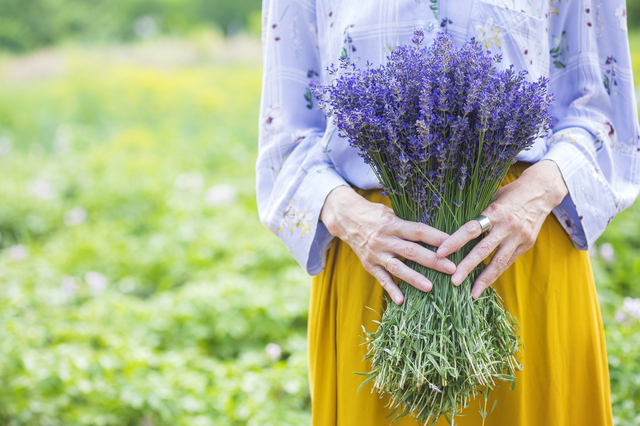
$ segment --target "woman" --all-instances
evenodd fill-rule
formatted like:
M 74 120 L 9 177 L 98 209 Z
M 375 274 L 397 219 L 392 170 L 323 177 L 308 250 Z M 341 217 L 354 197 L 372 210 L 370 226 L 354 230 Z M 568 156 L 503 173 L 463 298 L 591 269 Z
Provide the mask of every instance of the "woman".
M 375 315 L 366 306 L 382 311 L 385 290 L 396 304 L 404 302 L 393 276 L 427 292 L 432 284 L 397 260 L 400 256 L 452 275 L 452 285 L 459 285 L 473 268 L 485 259 L 489 264 L 473 285 L 473 297 L 494 284 L 507 310 L 518 318 L 525 349 L 515 391 L 502 386 L 490 394 L 499 401 L 487 425 L 612 425 L 609 380 L 603 329 L 587 250 L 619 211 L 632 205 L 640 189 L 638 158 L 640 149 L 624 0 L 597 3 L 586 0 L 366 0 L 265 0 L 263 10 L 264 73 L 257 172 L 258 201 L 261 219 L 288 247 L 302 267 L 314 276 L 309 317 L 309 362 L 314 425 L 389 425 L 387 401 L 370 392 L 371 385 L 356 393 L 363 378 L 352 373 L 368 371 L 361 338 L 361 325 L 373 330 Z M 486 238 L 457 266 L 444 258 L 481 233 L 484 221 L 470 221 L 450 236 L 423 224 L 405 222 L 393 214 L 372 171 L 317 108 L 310 87 L 312 80 L 329 81 L 325 68 L 345 56 L 379 66 L 393 46 L 409 44 L 414 28 L 423 28 L 428 41 L 440 30 L 450 34 L 458 46 L 473 36 L 490 51 L 503 54 L 501 66 L 527 70 L 532 80 L 546 74 L 556 98 L 551 111 L 555 119 L 553 137 L 538 139 L 531 149 L 521 153 L 493 203 L 484 212 L 490 227 Z M 457 420 L 460 425 L 483 424 L 474 405 Z M 417 240 L 438 247 L 437 253 L 420 247 Z M 417 425 L 416 421 L 407 416 L 394 424 Z

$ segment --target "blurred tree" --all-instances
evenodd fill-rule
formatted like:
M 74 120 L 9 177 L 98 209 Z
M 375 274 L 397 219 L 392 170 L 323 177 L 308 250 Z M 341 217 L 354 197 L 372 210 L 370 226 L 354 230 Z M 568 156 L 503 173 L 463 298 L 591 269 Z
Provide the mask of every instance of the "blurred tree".
M 100 40 L 130 40 L 140 36 L 151 35 L 157 32 L 182 34 L 198 26 L 216 26 L 226 33 L 240 27 L 246 27 L 250 16 L 260 9 L 261 0 L 49 0 L 0 0 L 0 49 L 20 52 L 69 40 L 95 41 Z

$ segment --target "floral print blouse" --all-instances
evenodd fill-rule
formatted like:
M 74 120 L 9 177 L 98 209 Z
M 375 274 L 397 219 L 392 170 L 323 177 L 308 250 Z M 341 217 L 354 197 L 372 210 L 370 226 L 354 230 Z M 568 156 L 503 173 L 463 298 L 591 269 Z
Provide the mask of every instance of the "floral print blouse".
M 625 0 L 263 0 L 262 26 L 264 69 L 259 129 L 259 151 L 256 169 L 258 206 L 261 222 L 283 241 L 303 268 L 313 275 L 321 273 L 325 262 L 325 252 L 333 238 L 318 218 L 325 198 L 336 187 L 346 185 L 366 189 L 380 188 L 380 184 L 369 167 L 317 107 L 310 89 L 312 80 L 328 82 L 327 67 L 346 55 L 359 62 L 379 65 L 396 45 L 409 44 L 414 28 L 423 28 L 428 42 L 440 31 L 448 32 L 459 46 L 474 36 L 487 50 L 504 55 L 499 67 L 507 68 L 511 64 L 528 71 L 532 81 L 543 75 L 550 78 L 550 90 L 556 98 L 551 110 L 554 117 L 553 136 L 538 139 L 532 148 L 519 154 L 518 160 L 533 162 L 548 158 L 558 164 L 570 193 L 553 211 L 577 248 L 584 250 L 591 246 L 617 213 L 630 206 L 640 192 L 640 136 L 627 31 Z

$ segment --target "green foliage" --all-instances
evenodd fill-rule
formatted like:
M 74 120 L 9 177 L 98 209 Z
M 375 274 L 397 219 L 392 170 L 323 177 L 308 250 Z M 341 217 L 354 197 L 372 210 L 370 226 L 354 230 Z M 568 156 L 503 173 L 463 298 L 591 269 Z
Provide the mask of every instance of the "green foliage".
M 306 324 L 309 292 L 308 277 L 257 220 L 253 171 L 255 165 L 260 77 L 260 67 L 249 65 L 203 65 L 169 70 L 129 65 L 101 66 L 112 58 L 93 53 L 95 61 L 90 63 L 85 52 L 67 54 L 68 72 L 55 78 L 24 82 L 8 79 L 0 82 L 0 264 L 0 424 L 7 425 L 297 425 L 309 423 L 309 399 L 306 368 Z M 278 344 L 281 355 L 264 351 L 268 344 Z
M 255 33 L 255 24 L 253 16 L 260 10 L 260 0 L 53 0 L 0 0 L 0 49 L 15 51 L 23 51 L 64 41 L 130 40 L 140 36 L 150 36 L 158 31 L 171 34 L 183 34 L 202 26 L 215 26 L 225 31 L 232 31 L 236 28 L 249 26 Z

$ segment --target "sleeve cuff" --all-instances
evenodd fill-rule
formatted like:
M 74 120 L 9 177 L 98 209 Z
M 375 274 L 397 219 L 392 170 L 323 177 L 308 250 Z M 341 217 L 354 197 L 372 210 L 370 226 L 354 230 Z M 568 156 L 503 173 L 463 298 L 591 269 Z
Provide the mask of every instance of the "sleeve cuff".
M 326 167 L 309 172 L 296 191 L 293 198 L 285 212 L 278 228 L 279 235 L 283 242 L 291 251 L 297 262 L 311 275 L 318 275 L 325 268 L 325 252 L 330 246 L 333 237 L 329 232 L 324 224 L 319 221 L 319 216 L 327 196 L 334 189 L 340 186 L 349 186 L 339 173 L 332 167 Z M 298 210 L 296 206 L 304 206 L 303 211 Z M 294 232 L 295 228 L 299 228 L 301 232 Z
M 586 250 L 591 247 L 617 213 L 617 206 L 609 185 L 599 169 L 591 147 L 595 146 L 596 138 L 589 132 L 581 128 L 562 129 L 553 135 L 550 141 L 552 143 L 542 160 L 550 160 L 556 163 L 566 183 L 569 194 L 558 206 L 554 208 L 553 212 L 577 248 L 581 250 Z

